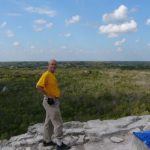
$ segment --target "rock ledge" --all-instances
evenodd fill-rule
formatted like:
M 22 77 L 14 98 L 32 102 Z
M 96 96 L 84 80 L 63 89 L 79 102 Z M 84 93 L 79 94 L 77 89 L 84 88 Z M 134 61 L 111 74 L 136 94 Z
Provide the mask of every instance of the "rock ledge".
M 115 120 L 92 120 L 85 122 L 73 121 L 64 123 L 64 139 L 63 137 L 64 142 L 71 145 L 72 146 L 71 150 L 139 150 L 137 149 L 136 148 L 136 140 L 134 136 L 132 134 L 133 131 L 138 131 L 149 130 L 150 128 L 150 115 L 146 115 L 144 116 L 131 116 L 122 118 Z M 43 123 L 39 123 L 29 127 L 27 133 L 20 135 L 12 137 L 8 140 L 4 140 L 0 141 L 0 150 L 49 150 L 56 149 L 53 147 L 43 147 L 42 143 L 43 135 Z M 143 150 L 149 149 L 145 147 Z

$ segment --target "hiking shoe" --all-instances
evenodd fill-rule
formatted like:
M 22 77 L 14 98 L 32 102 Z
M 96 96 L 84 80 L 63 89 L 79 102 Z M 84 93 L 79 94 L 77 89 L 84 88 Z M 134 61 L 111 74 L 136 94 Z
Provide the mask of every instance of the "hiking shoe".
M 53 142 L 52 141 L 48 142 L 43 141 L 43 146 L 54 146 L 57 145 Z
M 67 150 L 71 148 L 70 146 L 63 143 L 62 142 L 61 146 L 57 145 L 57 150 Z

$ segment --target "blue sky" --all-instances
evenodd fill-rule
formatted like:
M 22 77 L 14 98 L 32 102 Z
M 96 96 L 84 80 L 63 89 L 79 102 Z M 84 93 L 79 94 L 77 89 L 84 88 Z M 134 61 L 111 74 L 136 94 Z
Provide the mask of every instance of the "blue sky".
M 81 61 L 150 61 L 150 9 L 149 11 L 150 1 L 146 0 L 73 0 L 0 0 L 0 61 L 46 61 L 52 58 L 59 60 L 70 61 L 70 60 Z

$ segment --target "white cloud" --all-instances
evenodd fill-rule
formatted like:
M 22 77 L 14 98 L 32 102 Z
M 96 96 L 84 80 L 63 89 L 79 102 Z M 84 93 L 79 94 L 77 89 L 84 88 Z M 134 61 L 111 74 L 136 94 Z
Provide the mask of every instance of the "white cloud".
M 67 49 L 67 46 L 63 45 L 62 47 L 61 45 L 61 49 Z
M 70 25 L 68 24 L 74 24 L 79 22 L 81 18 L 79 15 L 74 15 L 76 16 L 72 16 L 71 19 L 67 20 L 66 19 L 66 24 Z
M 18 41 L 14 41 L 16 42 L 13 42 L 13 46 L 16 47 L 20 46 L 20 43 Z
M 45 29 L 43 27 L 35 26 L 33 26 L 34 31 L 37 32 L 41 32 Z
M 24 9 L 27 9 L 25 10 L 31 13 L 35 13 L 49 16 L 50 17 L 54 17 L 56 15 L 56 11 L 52 10 L 47 9 L 49 8 L 34 7 L 30 6 Z
M 127 41 L 126 40 L 125 38 L 121 39 L 123 40 L 117 41 L 113 44 L 116 46 L 120 46 Z
M 71 33 L 66 33 L 65 32 L 64 37 L 70 37 L 71 35 Z
M 45 29 L 51 29 L 53 27 L 53 23 L 49 22 L 45 21 L 47 20 L 41 19 L 36 19 L 38 20 L 34 20 L 33 23 L 34 23 L 33 27 L 36 32 L 40 32 L 44 30 Z
M 109 37 L 115 37 L 119 35 L 117 34 L 129 32 L 133 32 L 136 31 L 137 27 L 137 23 L 133 20 L 130 20 L 132 21 L 121 23 L 123 24 L 113 24 L 103 25 L 99 27 L 99 32 L 101 33 L 108 34 Z
M 150 25 L 150 17 L 148 20 L 147 18 L 146 24 L 149 25 Z
M 99 32 L 102 33 L 107 34 L 109 38 L 110 37 L 117 37 L 122 33 L 133 32 L 137 30 L 137 24 L 135 20 L 134 19 L 130 20 L 129 21 L 128 14 L 128 8 L 124 5 L 120 5 L 118 8 L 111 13 L 107 13 L 103 15 L 103 21 L 108 22 L 110 23 L 108 24 L 107 24 L 99 26 Z
M 126 41 L 126 39 L 124 38 L 119 41 L 116 41 L 114 44 L 114 46 L 118 46 L 117 47 L 116 51 L 121 52 L 123 51 L 123 47 L 122 46 Z
M 38 20 L 34 20 L 34 23 L 38 25 L 43 25 L 44 23 L 44 25 L 48 22 L 46 20 L 42 19 L 36 19 Z
M 140 39 L 136 39 L 135 41 L 136 43 L 140 42 Z
M 13 17 L 22 16 L 22 14 L 20 13 L 9 13 L 6 15 L 11 16 L 15 16 Z
M 14 37 L 14 33 L 10 30 L 6 30 L 8 31 L 5 31 L 5 36 L 8 37 Z
M 138 11 L 138 8 L 133 8 L 129 11 L 133 13 L 134 13 Z
M 53 27 L 53 23 L 49 22 L 51 23 L 48 23 L 44 26 L 48 29 L 51 29 Z
M 120 7 L 118 8 L 111 13 L 108 13 L 104 14 L 102 18 L 103 18 L 103 21 L 108 22 L 112 21 L 125 20 L 127 17 L 128 8 L 124 5 L 120 5 L 122 6 L 118 6 Z
M 123 50 L 123 48 L 121 47 L 117 47 L 117 51 L 120 52 L 124 51 Z
M 150 43 L 149 43 L 147 45 L 150 49 Z
M 35 47 L 36 46 L 32 45 L 31 44 L 30 49 L 35 49 Z
M 7 22 L 5 20 L 4 23 L 3 21 L 1 25 L 0 23 L 0 28 L 4 28 L 7 24 Z

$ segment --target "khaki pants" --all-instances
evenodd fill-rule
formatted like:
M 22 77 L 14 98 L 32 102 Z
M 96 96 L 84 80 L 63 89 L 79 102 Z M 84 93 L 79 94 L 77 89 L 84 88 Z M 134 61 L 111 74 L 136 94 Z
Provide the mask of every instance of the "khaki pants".
M 46 116 L 44 126 L 44 133 L 43 137 L 45 142 L 48 142 L 52 140 L 52 134 L 55 141 L 61 140 L 62 138 L 62 133 L 63 135 L 62 131 L 63 123 L 60 111 L 59 104 L 59 100 L 56 100 L 56 103 L 54 105 L 50 105 L 47 103 L 47 99 L 48 98 L 44 97 L 43 104 L 43 106 L 46 112 Z

